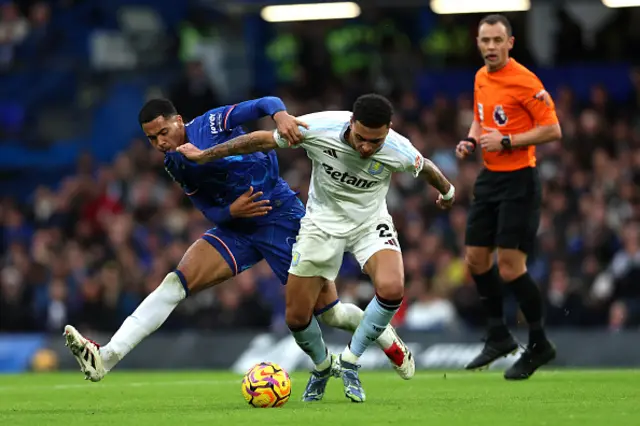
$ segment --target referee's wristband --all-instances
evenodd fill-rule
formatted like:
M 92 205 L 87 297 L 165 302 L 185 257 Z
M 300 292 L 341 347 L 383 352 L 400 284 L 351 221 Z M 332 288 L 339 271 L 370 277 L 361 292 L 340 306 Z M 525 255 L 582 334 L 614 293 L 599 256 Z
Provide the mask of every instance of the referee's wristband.
M 465 141 L 469 142 L 473 144 L 473 149 L 475 152 L 475 150 L 477 146 L 477 142 L 475 138 L 471 137 L 468 137 L 463 139 L 463 141 Z
M 442 195 L 442 200 L 443 200 L 447 201 L 452 199 L 454 197 L 455 193 L 455 188 L 452 183 L 449 190 L 447 193 Z

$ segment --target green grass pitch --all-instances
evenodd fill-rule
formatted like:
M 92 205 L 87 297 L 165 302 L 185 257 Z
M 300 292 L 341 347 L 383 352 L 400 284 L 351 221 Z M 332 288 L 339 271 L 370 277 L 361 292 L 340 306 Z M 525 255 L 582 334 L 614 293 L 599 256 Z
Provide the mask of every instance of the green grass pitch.
M 395 425 L 492 426 L 507 425 L 570 426 L 613 426 L 640 425 L 640 371 L 632 370 L 606 371 L 541 371 L 527 382 L 506 382 L 497 372 L 418 372 L 412 381 L 402 381 L 392 372 L 362 372 L 361 376 L 368 398 L 364 404 L 353 404 L 343 396 L 341 380 L 331 380 L 324 401 L 307 404 L 299 402 L 308 375 L 301 373 L 293 374 L 293 396 L 283 408 L 258 409 L 247 406 L 240 392 L 240 377 L 231 373 L 217 372 L 113 372 L 101 383 L 84 382 L 81 373 L 24 374 L 0 376 L 0 425 L 66 425 L 131 425 L 140 426 L 187 425 L 251 425 L 354 426 Z

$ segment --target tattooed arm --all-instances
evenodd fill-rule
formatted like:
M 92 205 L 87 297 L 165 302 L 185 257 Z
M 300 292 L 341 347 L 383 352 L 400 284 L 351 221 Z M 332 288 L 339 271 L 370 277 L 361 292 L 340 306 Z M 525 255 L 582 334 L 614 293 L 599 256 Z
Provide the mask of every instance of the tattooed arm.
M 429 184 L 439 191 L 440 194 L 436 203 L 441 209 L 450 209 L 455 201 L 455 188 L 434 163 L 424 157 L 422 168 L 419 175 L 423 177 Z
M 382 149 L 379 154 L 391 168 L 394 172 L 407 172 L 416 178 L 420 176 L 436 189 L 440 192 L 437 203 L 442 208 L 449 208 L 453 203 L 453 199 L 455 190 L 454 187 L 435 164 L 431 161 L 423 156 L 407 138 L 391 130 L 387 137 L 387 142 L 390 149 Z
M 231 140 L 207 149 L 203 151 L 203 156 L 207 161 L 211 161 L 229 156 L 268 151 L 278 147 L 273 137 L 273 132 L 267 131 L 257 131 L 242 135 Z
M 200 164 L 210 162 L 222 158 L 236 155 L 247 154 L 258 152 L 265 152 L 279 147 L 274 138 L 273 132 L 267 131 L 257 131 L 241 135 L 233 139 L 204 150 L 201 150 L 190 144 L 183 145 L 177 148 L 177 151 L 182 153 L 187 158 Z
M 420 174 L 429 184 L 439 191 L 443 195 L 448 193 L 452 185 L 444 175 L 435 164 L 431 161 L 425 158 L 423 164 Z

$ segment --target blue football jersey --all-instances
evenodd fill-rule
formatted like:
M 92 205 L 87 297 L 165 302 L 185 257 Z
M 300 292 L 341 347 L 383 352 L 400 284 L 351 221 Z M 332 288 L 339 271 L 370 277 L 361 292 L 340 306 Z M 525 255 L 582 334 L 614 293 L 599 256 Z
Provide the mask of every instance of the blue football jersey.
M 275 151 L 271 151 L 227 157 L 202 165 L 192 162 L 178 152 L 166 153 L 164 164 L 166 170 L 175 181 L 179 183 L 195 205 L 207 218 L 218 226 L 235 228 L 272 221 L 287 207 L 295 200 L 297 195 L 279 175 L 279 166 Z M 187 123 L 185 127 L 188 142 L 203 150 L 227 141 L 245 133 L 240 124 L 283 110 L 284 106 L 278 98 L 262 98 L 230 106 L 215 108 Z M 273 210 L 266 216 L 248 219 L 232 219 L 229 212 L 229 206 L 252 186 L 254 192 L 263 191 L 262 199 L 270 199 Z

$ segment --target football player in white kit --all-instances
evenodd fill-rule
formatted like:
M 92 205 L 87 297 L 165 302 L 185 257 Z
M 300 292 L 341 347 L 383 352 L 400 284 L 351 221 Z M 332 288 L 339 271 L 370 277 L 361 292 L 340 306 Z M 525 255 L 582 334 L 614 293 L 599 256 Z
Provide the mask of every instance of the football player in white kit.
M 309 401 L 322 399 L 328 379 L 334 374 L 342 376 L 346 396 L 354 402 L 365 402 L 365 393 L 359 379 L 357 362 L 367 348 L 383 332 L 402 303 L 404 288 L 403 262 L 395 228 L 385 202 L 393 172 L 408 172 L 416 177 L 421 176 L 441 193 L 436 203 L 443 209 L 449 209 L 454 201 L 455 188 L 434 164 L 419 153 L 407 139 L 390 129 L 393 110 L 391 103 L 379 94 L 363 95 L 354 103 L 353 112 L 343 111 L 320 112 L 298 117 L 309 129 L 301 128 L 304 137 L 299 145 L 292 146 L 276 132 L 259 131 L 243 135 L 203 151 L 187 143 L 177 150 L 195 162 L 206 162 L 229 156 L 289 147 L 302 147 L 312 161 L 312 173 L 306 212 L 293 250 L 286 290 L 286 322 L 299 346 L 312 358 L 315 368 L 304 392 L 303 400 Z M 363 270 L 372 280 L 376 292 L 350 342 L 339 358 L 328 353 L 319 325 L 313 314 L 314 305 L 326 280 L 336 280 L 345 251 L 353 253 Z

